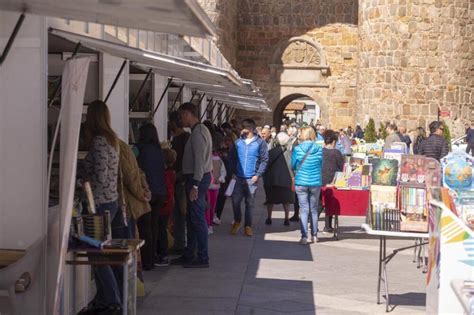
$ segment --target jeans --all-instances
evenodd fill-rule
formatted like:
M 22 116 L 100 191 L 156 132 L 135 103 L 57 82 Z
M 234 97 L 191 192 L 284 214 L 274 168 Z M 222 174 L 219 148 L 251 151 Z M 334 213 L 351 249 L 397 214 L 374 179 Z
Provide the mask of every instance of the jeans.
M 186 246 L 186 212 L 187 202 L 186 191 L 184 182 L 176 182 L 175 187 L 175 208 L 173 214 L 173 218 L 174 222 L 173 226 L 174 246 L 175 249 L 180 250 L 184 249 Z
M 187 239 L 188 243 L 186 249 L 185 257 L 189 260 L 194 260 L 196 257 L 200 262 L 207 263 L 209 262 L 208 249 L 208 227 L 205 219 L 206 205 L 206 195 L 211 181 L 211 177 L 210 173 L 205 173 L 198 187 L 198 199 L 194 201 L 189 200 L 189 195 L 193 187 L 194 182 L 191 175 L 186 175 L 187 214 L 186 212 L 187 226 Z
M 256 187 L 257 183 L 253 184 L 249 184 L 249 180 L 240 178 L 237 178 L 234 189 L 232 195 L 232 202 L 234 214 L 234 220 L 237 222 L 241 222 L 242 218 L 241 203 L 244 198 L 245 200 L 245 226 L 252 227 L 252 214 L 254 210 Z
M 121 267 L 97 266 L 94 269 L 95 280 L 97 289 L 97 293 L 95 298 L 95 302 L 98 306 L 105 307 L 111 305 L 121 305 L 121 297 L 123 285 L 123 272 Z M 129 232 L 124 222 L 124 218 L 118 205 L 117 201 L 114 202 L 97 205 L 96 210 L 97 214 L 103 214 L 107 209 L 110 213 L 112 232 L 112 239 L 125 239 L 129 238 Z
M 301 232 L 302 238 L 308 238 L 308 218 L 311 225 L 311 230 L 312 236 L 317 237 L 319 199 L 321 187 L 317 186 L 307 187 L 309 186 L 296 186 L 296 191 L 298 199 L 300 210 L 300 218 Z

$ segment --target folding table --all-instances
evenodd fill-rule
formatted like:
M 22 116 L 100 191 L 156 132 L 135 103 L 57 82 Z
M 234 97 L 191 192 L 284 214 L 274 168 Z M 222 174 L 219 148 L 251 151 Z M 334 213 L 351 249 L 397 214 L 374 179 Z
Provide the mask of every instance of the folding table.
M 390 304 L 387 272 L 386 267 L 390 260 L 396 256 L 400 252 L 409 249 L 420 247 L 429 243 L 421 240 L 429 238 L 429 233 L 401 232 L 374 230 L 367 224 L 362 224 L 362 230 L 363 228 L 368 235 L 380 236 L 379 257 L 378 288 L 377 289 L 377 303 L 380 304 L 381 283 L 383 280 L 384 284 L 386 307 L 386 312 L 390 312 L 389 308 Z M 413 245 L 404 247 L 392 250 L 394 251 L 391 254 L 387 255 L 386 250 L 387 237 L 404 238 L 419 240 Z

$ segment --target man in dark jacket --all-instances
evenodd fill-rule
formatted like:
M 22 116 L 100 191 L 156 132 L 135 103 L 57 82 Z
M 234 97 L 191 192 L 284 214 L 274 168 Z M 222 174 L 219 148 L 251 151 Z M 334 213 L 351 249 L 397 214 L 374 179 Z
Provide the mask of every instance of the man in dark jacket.
M 431 135 L 420 144 L 419 154 L 424 156 L 433 158 L 439 161 L 445 156 L 449 153 L 449 146 L 443 135 L 444 128 L 442 123 L 439 121 L 433 121 L 429 126 Z
M 402 126 L 402 127 L 399 128 L 399 132 L 398 133 L 400 140 L 406 144 L 407 146 L 407 153 L 411 152 L 410 151 L 411 145 L 412 142 L 410 137 L 407 133 L 407 128 Z
M 467 125 L 466 132 L 466 142 L 467 144 L 466 153 L 473 155 L 474 155 L 474 129 L 470 126 L 472 125 Z
M 255 200 L 255 195 L 258 181 L 265 171 L 268 163 L 268 151 L 266 142 L 257 136 L 255 122 L 251 119 L 246 119 L 242 121 L 241 138 L 236 141 L 235 145 L 230 154 L 230 164 L 232 173 L 236 181 L 232 196 L 232 201 L 234 213 L 234 223 L 232 227 L 231 234 L 235 235 L 240 230 L 242 217 L 241 204 L 242 200 L 245 199 L 246 210 L 245 213 L 245 235 L 252 236 L 253 234 L 251 227 L 252 223 L 252 216 Z

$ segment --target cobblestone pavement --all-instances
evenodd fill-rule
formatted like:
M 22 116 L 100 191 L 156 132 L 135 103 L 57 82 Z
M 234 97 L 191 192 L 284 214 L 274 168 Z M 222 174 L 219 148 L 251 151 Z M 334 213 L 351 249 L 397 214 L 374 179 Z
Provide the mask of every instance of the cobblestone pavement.
M 360 225 L 364 219 L 359 217 L 340 217 L 341 232 L 340 241 L 335 241 L 328 235 L 321 234 L 321 242 L 307 246 L 299 245 L 299 223 L 292 223 L 290 227 L 283 226 L 283 210 L 278 206 L 271 226 L 265 226 L 266 211 L 263 205 L 264 195 L 262 188 L 257 192 L 256 209 L 254 216 L 254 238 L 245 237 L 242 233 L 236 236 L 229 235 L 232 217 L 230 203 L 226 204 L 222 226 L 215 227 L 209 241 L 211 262 L 211 268 L 191 270 L 178 266 L 160 267 L 145 273 L 146 287 L 146 297 L 139 299 L 138 314 L 328 314 L 385 314 L 385 305 L 376 303 L 379 240 L 360 232 Z M 412 250 L 399 253 L 389 264 L 388 271 L 391 299 L 396 308 L 389 314 L 425 314 L 425 276 L 412 261 Z M 387 249 L 411 245 L 414 241 L 400 240 L 390 240 Z

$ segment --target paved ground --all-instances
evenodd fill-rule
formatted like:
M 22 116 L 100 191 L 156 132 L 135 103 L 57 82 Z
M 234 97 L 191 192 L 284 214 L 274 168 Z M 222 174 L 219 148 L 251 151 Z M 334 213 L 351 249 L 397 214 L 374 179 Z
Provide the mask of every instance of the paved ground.
M 299 225 L 294 223 L 289 227 L 283 227 L 283 212 L 280 208 L 275 212 L 272 226 L 264 226 L 266 216 L 263 205 L 263 188 L 257 195 L 257 209 L 254 215 L 254 238 L 241 235 L 233 236 L 229 234 L 232 217 L 229 202 L 225 210 L 223 224 L 215 229 L 215 234 L 210 237 L 211 269 L 188 270 L 178 266 L 160 268 L 145 273 L 147 295 L 139 301 L 138 314 L 310 314 L 384 314 L 386 305 L 376 305 L 378 245 L 378 239 L 368 237 L 358 230 L 364 218 L 340 217 L 340 223 L 343 233 L 337 242 L 323 235 L 320 243 L 307 246 L 299 245 Z M 401 253 L 392 260 L 388 268 L 391 299 L 396 306 L 391 314 L 423 314 L 425 307 L 425 277 L 412 261 L 412 251 Z M 388 243 L 389 247 L 412 245 L 412 241 L 393 240 Z

